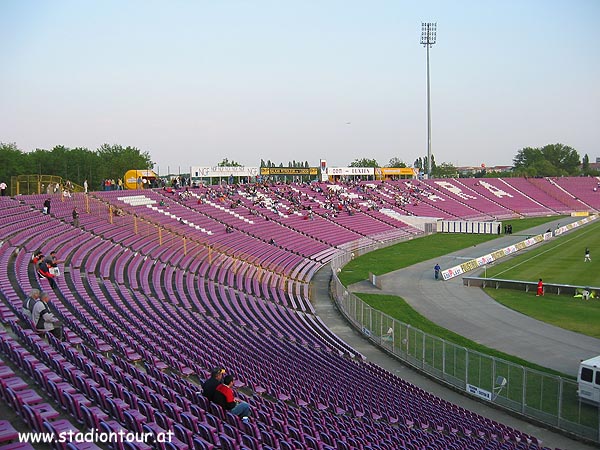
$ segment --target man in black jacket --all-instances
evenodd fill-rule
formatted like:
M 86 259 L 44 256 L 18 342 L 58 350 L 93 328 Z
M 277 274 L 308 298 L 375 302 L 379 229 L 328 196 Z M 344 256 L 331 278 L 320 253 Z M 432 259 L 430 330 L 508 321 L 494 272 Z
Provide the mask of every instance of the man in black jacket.
M 210 402 L 214 401 L 214 397 L 217 386 L 222 383 L 222 378 L 226 370 L 221 367 L 216 367 L 211 370 L 211 376 L 203 384 L 203 394 Z

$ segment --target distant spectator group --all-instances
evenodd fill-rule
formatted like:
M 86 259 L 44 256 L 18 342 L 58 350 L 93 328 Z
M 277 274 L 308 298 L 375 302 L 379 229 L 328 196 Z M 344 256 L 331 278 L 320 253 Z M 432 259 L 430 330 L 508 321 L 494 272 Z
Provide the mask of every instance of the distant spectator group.
M 118 178 L 117 182 L 113 179 L 104 179 L 101 184 L 101 190 L 107 191 L 116 190 L 124 190 L 123 181 L 121 178 Z

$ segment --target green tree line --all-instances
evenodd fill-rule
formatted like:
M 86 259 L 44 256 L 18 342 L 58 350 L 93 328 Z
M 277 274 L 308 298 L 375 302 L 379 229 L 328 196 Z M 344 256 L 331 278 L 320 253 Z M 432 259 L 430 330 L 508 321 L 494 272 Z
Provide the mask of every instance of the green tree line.
M 148 152 L 139 150 L 135 147 L 104 144 L 96 150 L 91 150 L 82 147 L 70 148 L 63 146 L 56 146 L 50 150 L 40 149 L 30 152 L 25 152 L 19 149 L 15 143 L 0 143 L 0 180 L 10 185 L 11 177 L 21 175 L 48 175 L 59 176 L 80 185 L 87 179 L 90 190 L 98 189 L 104 179 L 114 179 L 123 178 L 126 171 L 132 169 L 152 169 L 154 165 Z
M 568 176 L 599 176 L 600 172 L 592 168 L 587 154 L 582 158 L 574 148 L 563 144 L 549 144 L 539 148 L 527 147 L 519 150 L 514 158 L 512 171 L 498 173 L 486 171 L 485 167 L 476 173 L 468 176 L 483 177 L 545 177 Z M 432 178 L 447 178 L 459 176 L 458 167 L 446 162 L 437 165 L 433 153 L 431 157 Z M 350 167 L 381 167 L 375 159 L 367 158 L 359 158 L 350 163 Z M 424 173 L 427 171 L 427 156 L 416 158 L 413 167 Z M 385 167 L 407 167 L 399 157 L 393 157 Z

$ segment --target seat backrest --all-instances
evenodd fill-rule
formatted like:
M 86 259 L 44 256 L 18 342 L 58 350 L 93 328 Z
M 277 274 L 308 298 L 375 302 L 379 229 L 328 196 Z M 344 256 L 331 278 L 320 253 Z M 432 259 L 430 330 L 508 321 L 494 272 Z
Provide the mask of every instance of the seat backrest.
M 184 413 L 181 414 L 181 421 L 183 425 L 183 426 L 190 430 L 194 433 L 198 433 L 198 418 L 197 418 L 190 414 L 184 412 Z
M 217 417 L 222 420 L 225 420 L 225 411 L 222 407 L 217 404 L 213 403 L 210 403 L 209 406 L 208 411 L 213 415 Z M 215 394 L 215 401 L 217 398 L 217 394 L 221 394 L 217 392 Z
M 198 423 L 198 433 L 200 437 L 205 440 L 214 445 L 220 445 L 220 441 L 215 430 L 208 427 L 203 424 Z
M 221 446 L 222 450 L 239 450 L 239 447 L 233 439 L 226 435 L 222 433 L 219 437 L 220 438 Z
M 192 431 L 186 428 L 179 424 L 173 424 L 173 430 L 175 437 L 185 444 L 192 448 L 193 448 L 193 435 Z
M 279 444 L 279 449 L 282 450 L 294 450 L 294 448 L 291 444 L 286 441 L 280 441 Z
M 211 444 L 207 442 L 198 436 L 194 436 L 193 439 L 193 445 L 192 449 L 195 450 L 213 450 L 214 446 Z
M 36 432 L 40 432 L 44 431 L 43 424 L 40 416 L 36 414 L 32 408 L 29 405 L 25 404 L 22 407 L 23 419 L 30 428 Z

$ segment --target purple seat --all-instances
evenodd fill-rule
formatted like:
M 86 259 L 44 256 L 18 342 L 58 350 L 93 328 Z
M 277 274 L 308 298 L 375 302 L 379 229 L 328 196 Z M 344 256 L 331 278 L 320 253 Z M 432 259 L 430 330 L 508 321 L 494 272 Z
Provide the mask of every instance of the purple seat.
M 91 443 L 68 443 L 66 447 L 67 450 L 101 450 L 101 448 L 96 445 L 97 444 Z
M 24 443 L 16 442 L 11 444 L 0 446 L 0 450 L 36 450 L 31 444 L 27 443 Z
M 18 437 L 18 432 L 14 428 L 9 421 L 5 420 L 0 420 L 0 443 L 4 443 L 16 440 Z
M 70 432 L 75 433 L 79 432 L 78 428 L 76 427 L 67 420 L 58 420 L 60 421 L 48 422 L 49 421 L 43 422 L 42 427 L 43 431 L 48 433 L 52 433 L 57 438 L 61 435 L 65 435 Z M 67 450 L 67 443 L 62 443 L 58 442 L 55 444 L 59 449 L 63 450 Z
M 100 429 L 100 423 L 108 420 L 109 416 L 97 406 L 92 407 L 88 407 L 84 405 L 80 405 L 80 410 L 82 414 L 82 419 L 86 429 Z
M 193 446 L 194 450 L 214 450 L 214 445 L 208 442 L 197 436 L 193 436 Z

